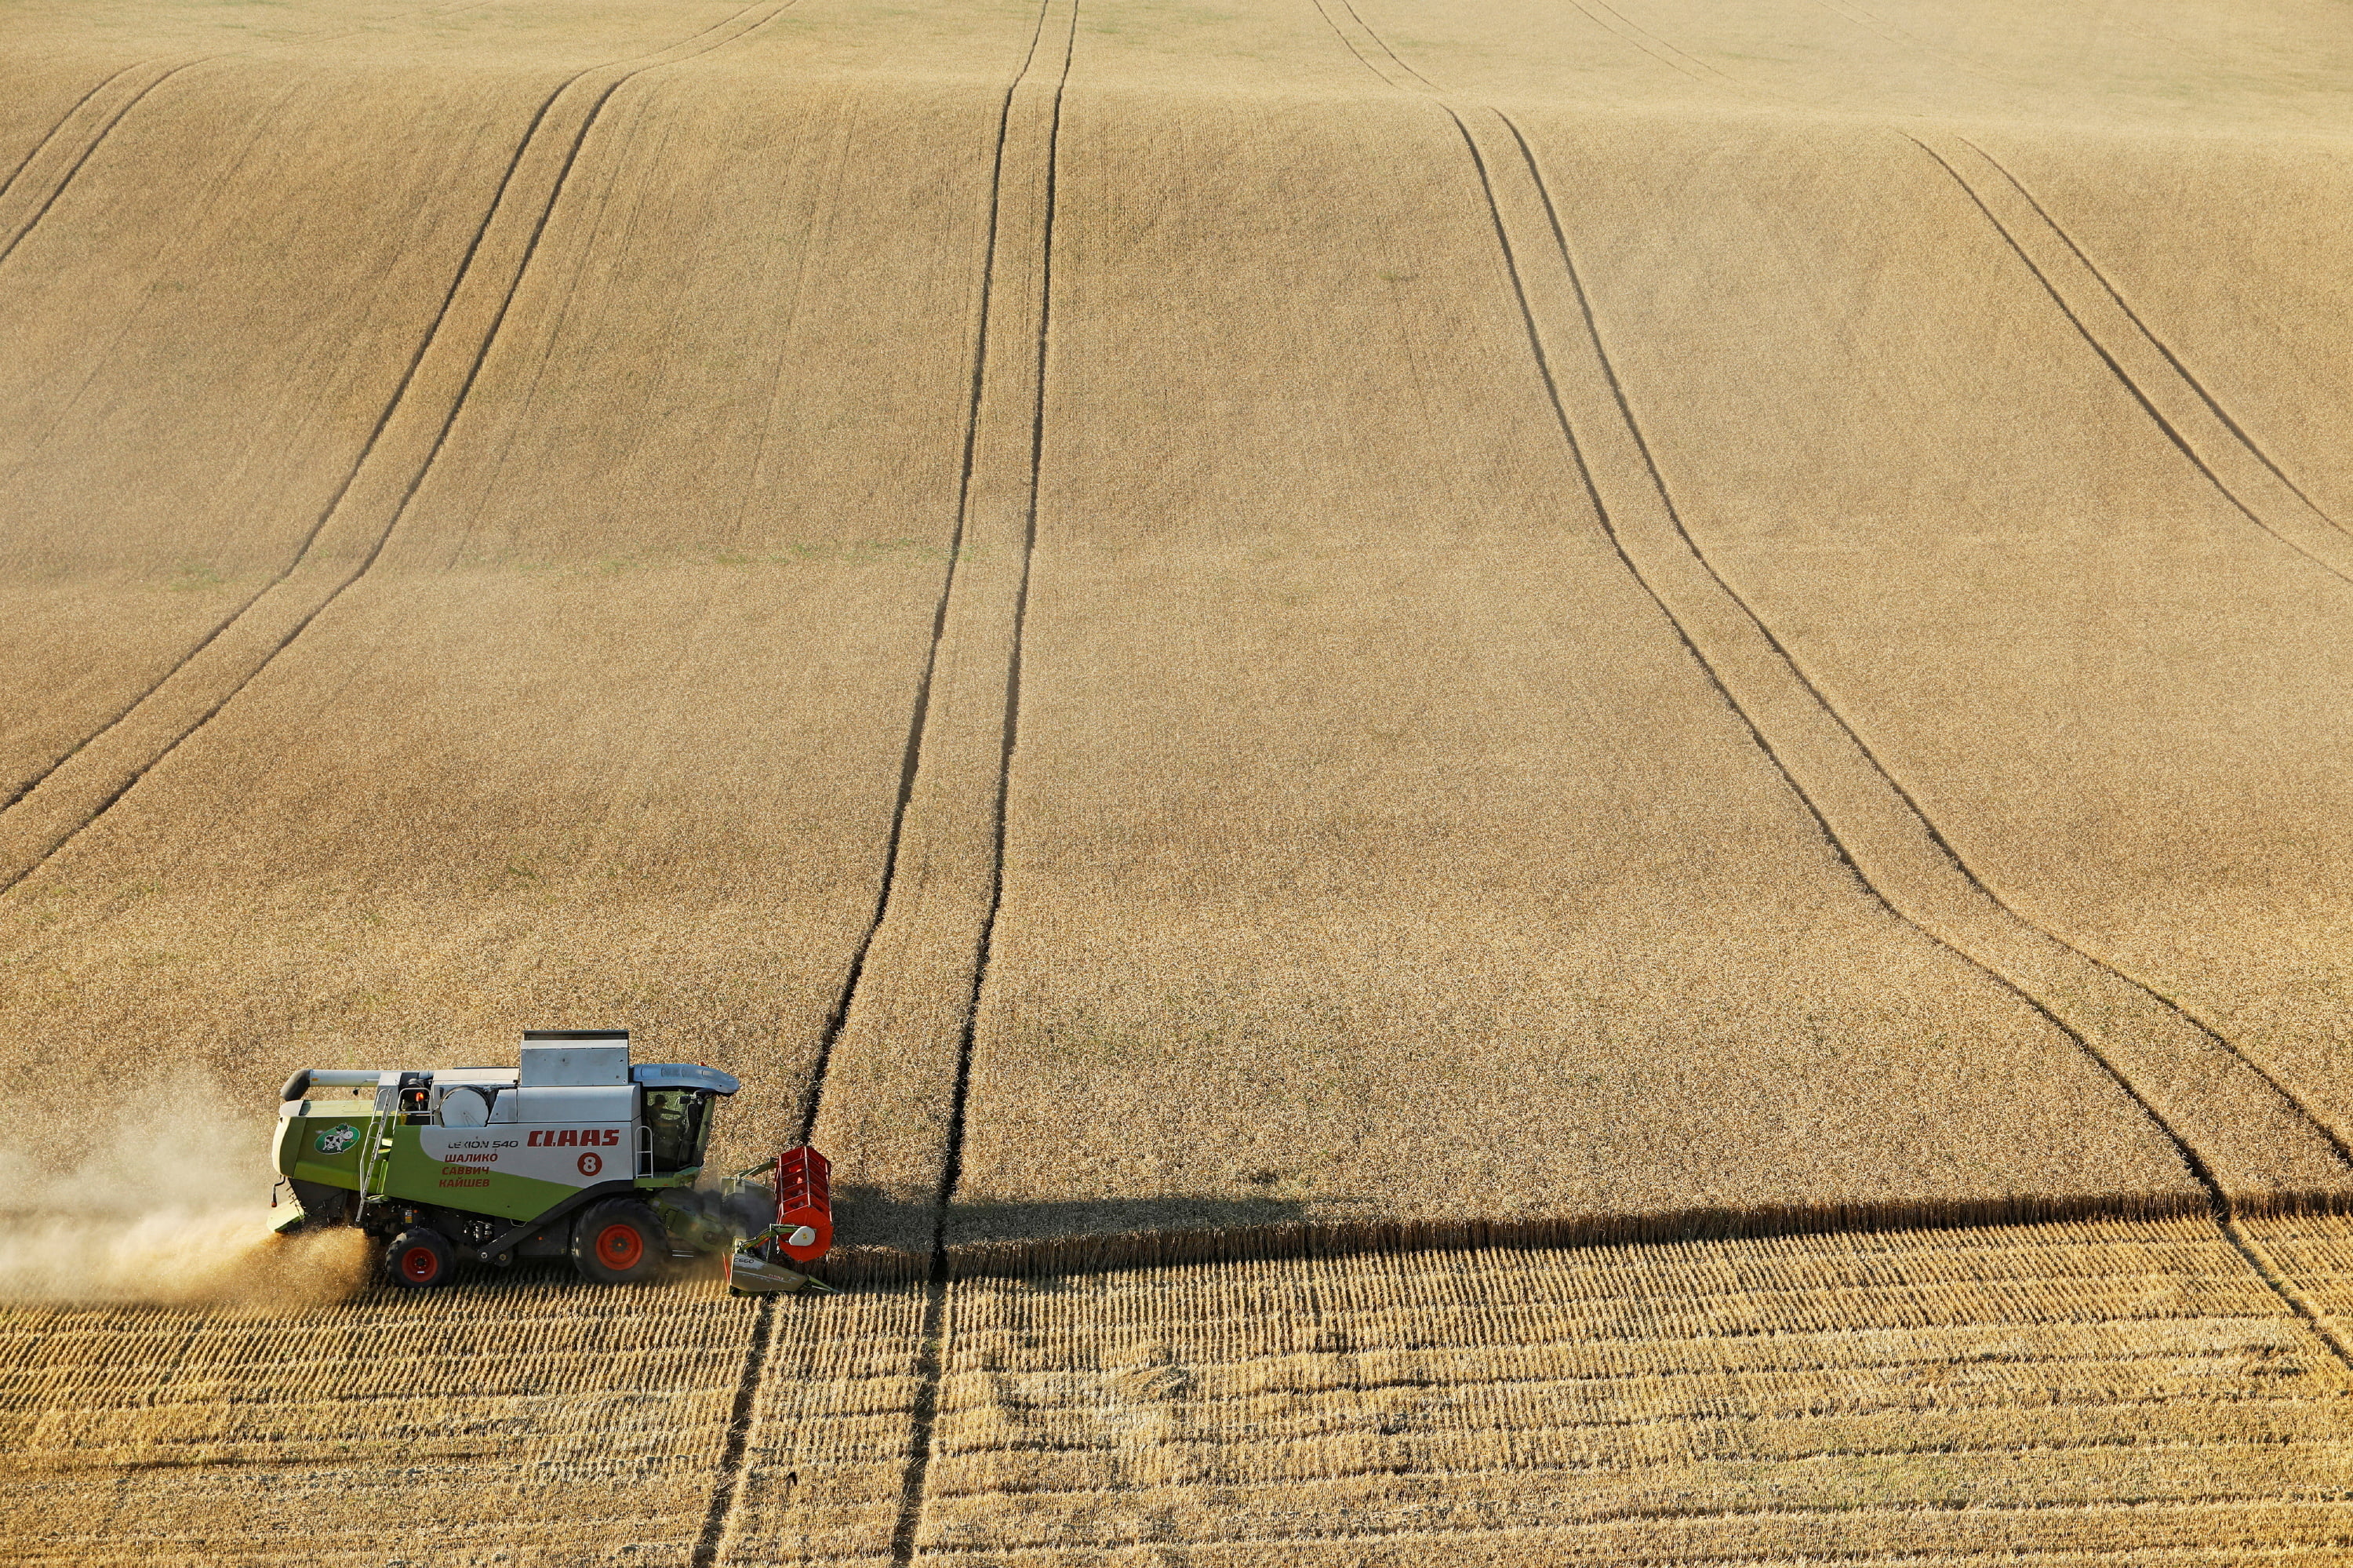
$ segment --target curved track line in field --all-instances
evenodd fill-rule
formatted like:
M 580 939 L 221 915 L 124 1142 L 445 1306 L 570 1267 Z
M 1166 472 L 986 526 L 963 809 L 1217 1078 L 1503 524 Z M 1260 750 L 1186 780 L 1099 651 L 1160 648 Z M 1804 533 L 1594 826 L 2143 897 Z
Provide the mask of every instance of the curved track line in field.
M 512 209 L 507 199 L 550 114 L 567 91 L 611 65 L 586 69 L 565 79 L 543 102 L 512 158 L 437 313 L 358 455 L 286 567 L 128 707 L 79 744 L 0 810 L 0 895 L 18 885 L 120 801 L 146 774 L 206 726 L 376 562 L 447 443 L 533 259 L 587 138 L 613 94 L 632 78 L 756 32 L 797 0 L 758 0 L 607 81 L 579 116 L 501 289 L 494 280 L 481 286 L 498 294 L 486 325 L 479 327 L 470 350 L 460 344 L 446 355 L 463 365 L 454 390 L 442 398 L 438 417 L 409 397 L 475 281 L 484 240 L 511 211 L 529 210 L 520 197 Z M 293 581 L 332 533 L 345 557 L 358 562 L 322 591 L 301 597 Z M 359 515 L 341 515 L 377 459 L 377 492 L 347 510 L 384 519 L 372 527 Z M 406 417 L 423 427 L 401 431 L 406 450 L 387 458 L 395 425 Z M 205 669 L 206 655 L 220 649 L 226 669 Z M 100 757 L 113 739 L 125 756 Z M 75 774 L 74 764 L 88 760 L 89 779 Z M 156 734 L 132 735 L 148 719 Z
M 585 70 L 550 90 L 532 117 L 509 162 L 430 323 L 412 354 L 393 391 L 345 471 L 281 568 L 207 631 L 157 678 L 98 726 L 23 783 L 0 808 L 3 813 L 91 745 L 121 725 L 268 594 L 286 582 L 303 560 L 375 449 L 439 333 L 462 284 L 466 281 L 484 238 L 501 206 L 524 154 L 554 102 Z M 0 885 L 0 893 L 15 883 Z
M 2007 223 L 1994 207 L 2001 199 L 1997 186 L 1980 190 L 1944 153 L 1917 136 L 1900 132 L 1946 172 L 2007 244 L 2077 333 L 2168 440 L 2227 503 L 2263 532 L 2331 575 L 2353 585 L 2353 560 L 2341 526 L 2312 504 L 2141 322 L 2088 259 L 2001 165 L 1965 139 L 1956 137 L 2004 178 L 2027 210 L 2014 210 Z M 2057 267 L 2068 257 L 2100 285 L 2099 292 L 2063 291 L 2056 278 Z M 2044 253 L 2040 260 L 2028 247 L 2040 238 L 2026 225 L 2036 222 L 2065 249 L 2033 244 Z M 2240 493 L 2268 489 L 2267 517 Z M 2086 318 L 2096 313 L 2111 314 L 2109 334 L 2096 333 Z M 2142 360 L 2137 376 L 2126 364 L 2127 358 Z M 2226 480 L 2222 465 L 2241 470 Z M 2259 473 L 2242 460 L 2253 458 Z
M 122 68 L 94 85 L 83 93 L 0 181 L 0 204 L 7 200 L 18 177 L 63 132 L 66 126 L 90 101 L 122 79 L 144 69 L 153 69 L 153 61 L 140 61 Z
M 1517 252 L 1500 202 L 1489 156 L 1461 113 L 1439 98 L 1472 157 L 1538 368 L 1580 481 L 1622 563 L 1654 602 L 1694 659 L 1808 810 L 1842 865 L 1892 915 L 1983 970 L 2054 1024 L 2118 1081 L 2132 1099 L 2155 1114 L 2141 1088 L 2090 1037 L 2105 1033 L 2087 1020 L 2114 1007 L 2122 990 L 2145 1015 L 2137 1023 L 2168 1025 L 2176 1047 L 2218 1052 L 2326 1144 L 2330 1175 L 2353 1175 L 2353 1148 L 2307 1101 L 2231 1042 L 2153 990 L 2019 914 L 1965 862 L 1911 791 L 1900 783 L 1742 595 L 1732 588 L 1684 525 L 1606 348 L 1550 191 L 1527 141 L 1508 115 L 1491 110 L 1528 183 L 1522 228 L 1549 234 L 1566 294 L 1543 310 L 1532 303 Z M 1602 438 L 1622 430 L 1609 467 L 1642 476 L 1611 503 L 1576 431 L 1579 420 Z M 1547 337 L 1571 342 L 1570 356 L 1599 380 L 1589 408 L 1572 419 Z M 1659 586 L 1678 556 L 1699 571 L 1678 594 Z M 1727 651 L 1750 644 L 1737 673 L 1727 666 Z M 1645 551 L 1630 547 L 1630 525 L 1652 539 Z M 1940 920 L 1898 906 L 1902 901 L 1936 909 Z M 1867 850 L 1856 837 L 1857 818 L 1878 819 L 1864 830 Z M 2086 970 L 2114 983 L 2084 987 Z M 1956 926 L 1974 935 L 1972 942 L 1938 927 Z M 2048 950 L 2019 952 L 2020 938 Z M 2195 1171 L 2206 1164 L 2202 1154 L 2186 1162 Z M 2073 1008 L 2056 998 L 2077 992 Z M 2155 1118 L 2172 1136 L 2171 1119 Z
M 2345 531 L 2346 525 L 2311 499 L 2181 361 L 2168 344 L 2150 328 L 2116 286 L 2017 175 L 1978 143 L 1966 137 L 1957 137 L 2000 174 L 2093 277 L 2134 328 L 2154 348 L 2172 372 L 2189 387 L 2235 440 L 2258 461 L 2299 500 L 2331 525 Z
M 0 193 L 0 260 L 4 265 L 25 238 L 40 223 L 80 171 L 133 107 L 172 78 L 214 57 L 204 57 L 170 65 L 117 102 L 101 96 L 106 90 L 142 70 L 154 70 L 154 61 L 120 71 L 84 97 L 21 164 Z M 39 174 L 26 177 L 55 143 L 59 149 L 54 161 L 65 165 L 46 180 L 46 189 L 29 214 L 13 219 L 8 208 L 33 203 L 28 188 L 42 179 Z M 78 152 L 68 153 L 72 140 L 62 137 L 66 128 L 85 108 L 91 108 L 88 119 L 97 122 L 79 140 Z M 18 179 L 25 178 L 28 192 L 19 196 Z
M 1481 175 L 1530 337 L 1563 431 L 1591 499 L 1628 567 L 1670 621 L 1856 877 L 1883 907 L 2010 991 L 2061 1032 L 2105 1074 L 2166 1138 L 2206 1194 L 2231 1244 L 2347 1366 L 2353 1367 L 2353 1348 L 2240 1224 L 2236 1197 L 2212 1162 L 2116 1059 L 2115 1054 L 1998 964 L 1901 907 L 1862 866 L 1829 815 L 1757 720 L 1733 694 L 1719 671 L 1622 544 L 1571 428 L 1534 312 L 1530 310 L 1492 183 L 1474 139 L 1456 119 Z M 2142 984 L 2019 915 L 1967 865 L 1931 820 L 1698 548 L 1676 511 L 1601 340 L 1541 167 L 1517 125 L 1498 111 L 1542 199 L 1564 270 L 1575 292 L 1593 349 L 1652 484 L 1680 541 L 1718 591 L 1729 599 L 1823 714 L 1829 716 L 1973 892 L 2009 919 L 2154 1001 L 2225 1051 L 2319 1134 L 2341 1163 L 2350 1162 L 2344 1139 L 2301 1098 L 2232 1044 Z
M 2083 960 L 2132 987 L 2197 1029 L 2208 1040 L 2227 1052 L 2308 1121 L 2348 1166 L 2353 1168 L 2353 1148 L 2298 1095 L 2232 1042 L 2190 1015 L 2171 1000 L 2019 912 L 1971 867 L 1908 788 L 1903 784 L 1775 634 L 1745 598 L 1729 584 L 1689 532 L 1672 502 L 1654 457 L 1626 399 L 1621 383 L 1601 342 L 1583 281 L 1571 260 L 1556 207 L 1532 150 L 1514 122 L 1499 112 L 1497 117 L 1505 124 L 1541 196 L 1561 262 L 1574 290 L 1596 356 L 1662 506 L 1672 524 L 1677 540 L 1704 571 L 1714 587 L 1737 606 L 1741 615 L 1822 713 L 1835 722 L 1841 734 L 1914 821 L 1949 867 L 1966 880 L 1972 890 L 2017 924 L 2030 929 Z M 1865 884 L 1884 904 L 1887 898 L 1866 876 Z M 1986 967 L 1971 954 L 1961 953 L 1974 963 Z M 1928 930 L 1907 915 L 1906 922 Z M 2125 1086 L 2138 1099 L 2140 1094 L 2128 1084 Z M 1816 811 L 1829 832 L 1829 821 Z
M 1560 433 L 1595 513 L 1622 563 L 1807 810 L 1849 874 L 1888 913 L 1987 975 L 2056 1028 L 2134 1104 L 2174 1150 L 2237 1251 L 2349 1368 L 2353 1351 L 2239 1223 L 2239 1189 L 2251 1188 L 2266 1203 L 2342 1197 L 2353 1156 L 2334 1128 L 2245 1054 L 2155 992 L 2018 915 L 1976 875 L 1749 606 L 1707 559 L 1683 524 L 1603 342 L 1548 185 L 1525 135 L 1502 111 L 1482 111 L 1506 131 L 1527 183 L 1508 198 L 1524 232 L 1549 231 L 1559 267 L 1541 307 L 1533 301 L 1491 159 L 1462 116 L 1440 98 L 1474 165 L 1525 330 Z M 2179 1124 L 2202 1107 L 2226 1117 L 2254 1113 L 2276 1134 L 2306 1145 L 2269 1167 L 2223 1173 Z M 1577 430 L 1548 337 L 1570 342 L 1579 373 L 1579 419 L 1609 448 L 1609 497 Z M 2138 1070 L 2169 1069 L 2171 1109 L 2160 1105 L 2117 1057 L 2144 1035 L 2154 1035 L 2163 1054 Z M 2136 1006 L 2135 1030 L 2119 1032 L 2112 1015 L 2119 1001 Z M 2182 1094 L 2185 1068 L 2205 1078 Z M 1532 196 L 1543 219 L 1530 222 Z
M 1604 0 L 1571 0 L 1577 9 L 1608 31 L 1617 32 L 1595 15 L 1597 9 L 1617 22 L 1626 31 L 1618 35 L 1675 69 L 1704 82 L 1709 77 L 1746 90 L 1746 84 L 1713 65 L 1690 55 L 1668 40 L 1638 24 Z M 1690 69 L 1676 61 L 1689 61 Z
M 1334 0 L 1356 31 L 1353 34 L 1335 16 L 1325 0 L 1314 0 L 1317 9 L 1351 53 L 1387 84 L 1400 90 L 1437 92 L 1438 87 L 1392 51 L 1379 35 L 1364 23 L 1350 0 Z M 1389 62 L 1386 69 L 1374 55 Z

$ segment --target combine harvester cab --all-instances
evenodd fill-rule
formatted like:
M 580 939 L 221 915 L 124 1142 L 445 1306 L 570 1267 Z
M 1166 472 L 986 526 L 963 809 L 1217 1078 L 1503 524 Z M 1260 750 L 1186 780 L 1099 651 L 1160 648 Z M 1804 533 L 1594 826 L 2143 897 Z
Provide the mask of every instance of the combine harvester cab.
M 385 1242 L 387 1276 L 403 1287 L 426 1288 L 448 1283 L 459 1258 L 504 1267 L 516 1259 L 569 1256 L 583 1276 L 602 1283 L 651 1278 L 675 1259 L 719 1250 L 774 1229 L 775 1193 L 749 1180 L 770 1166 L 697 1191 L 717 1103 L 741 1087 L 734 1076 L 700 1065 L 630 1063 L 627 1032 L 528 1032 L 517 1067 L 370 1072 L 303 1069 L 283 1087 L 275 1162 L 296 1201 L 274 1228 L 285 1233 L 317 1224 L 349 1224 Z M 817 1284 L 799 1275 L 769 1289 Z

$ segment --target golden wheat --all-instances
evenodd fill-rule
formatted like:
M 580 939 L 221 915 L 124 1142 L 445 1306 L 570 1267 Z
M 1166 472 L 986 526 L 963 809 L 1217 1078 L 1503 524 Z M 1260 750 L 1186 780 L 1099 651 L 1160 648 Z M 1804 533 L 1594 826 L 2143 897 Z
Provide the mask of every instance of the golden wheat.
M 1203 10 L 1124 0 L 301 1 L 273 5 L 32 0 L 0 25 L 0 1556 L 25 1562 L 1201 1563 L 2343 1560 L 2353 1228 L 2312 1210 L 2352 1200 L 2344 626 L 2353 563 L 2344 28 L 2325 0 L 2196 5 L 1334 0 Z M 502 1060 L 519 1027 L 606 1022 L 746 1077 L 714 1160 L 747 1163 L 815 1116 L 839 1175 L 849 1299 L 741 1303 L 711 1281 L 600 1295 L 532 1272 L 425 1298 L 361 1289 L 352 1237 L 254 1249 L 185 1161 L 103 1158 L 107 1085 L 260 1123 L 291 1067 Z

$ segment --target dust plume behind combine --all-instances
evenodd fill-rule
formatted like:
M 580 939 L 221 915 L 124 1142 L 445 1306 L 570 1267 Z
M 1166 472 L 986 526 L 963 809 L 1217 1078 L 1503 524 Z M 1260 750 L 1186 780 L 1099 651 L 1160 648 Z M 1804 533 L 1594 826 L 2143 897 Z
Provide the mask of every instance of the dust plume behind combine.
M 365 1282 L 369 1259 L 359 1234 L 342 1230 L 288 1238 L 270 1234 L 256 1173 L 269 1169 L 268 1125 L 225 1113 L 225 1097 L 205 1084 L 182 1080 L 142 1090 L 96 1118 L 69 1167 L 44 1158 L 47 1150 L 0 1145 L 0 1302 L 121 1302 L 164 1305 L 312 1305 L 347 1298 Z

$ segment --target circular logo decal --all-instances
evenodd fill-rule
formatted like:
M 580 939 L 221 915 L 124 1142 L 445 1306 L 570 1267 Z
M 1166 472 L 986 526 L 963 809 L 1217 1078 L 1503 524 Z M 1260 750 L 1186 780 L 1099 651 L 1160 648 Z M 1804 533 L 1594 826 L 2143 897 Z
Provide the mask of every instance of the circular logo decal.
M 358 1128 L 349 1124 L 340 1124 L 319 1132 L 314 1140 L 314 1150 L 323 1153 L 337 1153 L 351 1146 L 358 1138 Z
M 603 1161 L 598 1154 L 589 1152 L 581 1154 L 577 1161 L 577 1168 L 584 1176 L 595 1176 L 600 1172 Z

